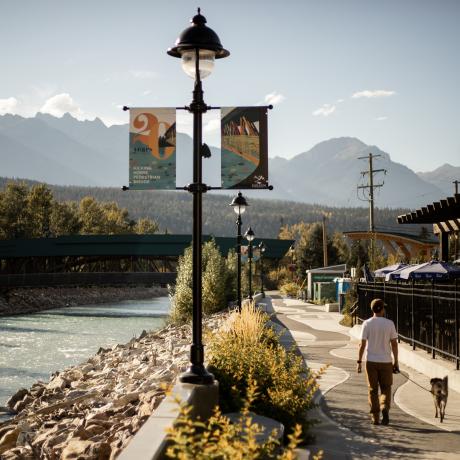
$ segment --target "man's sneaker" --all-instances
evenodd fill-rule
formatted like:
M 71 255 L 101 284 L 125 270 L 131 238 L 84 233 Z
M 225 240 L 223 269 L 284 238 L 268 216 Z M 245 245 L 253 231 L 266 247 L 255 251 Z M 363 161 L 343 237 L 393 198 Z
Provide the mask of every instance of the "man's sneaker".
M 382 425 L 388 425 L 389 423 L 389 413 L 388 409 L 383 409 L 382 412 L 382 422 L 381 420 Z

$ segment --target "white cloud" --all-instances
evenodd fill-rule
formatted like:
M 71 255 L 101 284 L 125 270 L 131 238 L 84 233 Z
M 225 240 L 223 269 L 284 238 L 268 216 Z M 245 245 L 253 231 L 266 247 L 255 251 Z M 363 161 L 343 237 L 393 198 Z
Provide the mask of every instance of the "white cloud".
M 275 91 L 273 91 L 273 92 L 266 95 L 265 95 L 264 99 L 265 103 L 273 105 L 276 105 L 281 103 L 286 99 L 285 96 Z
M 381 116 L 374 119 L 377 121 L 384 121 L 388 119 L 388 117 L 386 116 Z
M 87 118 L 80 108 L 68 93 L 62 93 L 52 97 L 48 99 L 40 109 L 40 112 L 50 114 L 56 117 L 62 117 L 66 113 L 68 113 L 80 120 Z
M 142 94 L 145 96 L 151 94 L 152 90 L 145 90 Z
M 152 79 L 157 77 L 158 75 L 156 72 L 148 70 L 130 70 L 129 73 L 133 78 L 140 79 Z
M 344 99 L 341 98 L 337 100 L 336 103 L 340 103 L 344 102 Z
M 11 114 L 15 114 L 17 113 L 18 105 L 18 100 L 14 97 L 10 97 L 5 99 L 0 99 L 0 115 L 4 115 L 8 113 Z
M 336 107 L 335 105 L 327 104 L 323 104 L 323 106 L 312 112 L 312 115 L 317 116 L 321 116 L 326 117 L 332 114 L 336 111 Z
M 210 120 L 205 124 L 204 129 L 205 132 L 211 132 L 220 129 L 221 125 L 221 121 L 220 118 L 215 118 Z
M 388 97 L 393 95 L 397 93 L 396 92 L 391 90 L 362 90 L 364 91 L 355 92 L 351 97 L 355 99 L 360 98 L 375 98 Z

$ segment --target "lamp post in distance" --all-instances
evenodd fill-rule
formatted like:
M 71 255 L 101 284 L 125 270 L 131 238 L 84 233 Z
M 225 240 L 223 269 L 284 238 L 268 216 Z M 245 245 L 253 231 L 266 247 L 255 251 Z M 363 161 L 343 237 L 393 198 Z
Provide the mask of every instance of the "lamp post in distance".
M 263 241 L 261 241 L 258 246 L 260 253 L 260 273 L 261 291 L 262 297 L 265 298 L 265 294 L 264 290 L 263 279 L 264 274 L 263 271 L 263 256 L 266 250 L 266 247 Z
M 249 227 L 244 236 L 248 242 L 248 253 L 249 271 L 249 275 L 248 300 L 249 298 L 252 302 L 252 260 L 253 256 L 252 249 L 253 249 L 252 245 L 255 235 L 251 227 Z
M 188 185 L 187 190 L 193 194 L 193 235 L 192 240 L 193 262 L 193 282 L 192 341 L 190 352 L 190 359 L 191 363 L 187 371 L 180 376 L 180 381 L 185 383 L 200 384 L 212 384 L 215 377 L 204 368 L 204 349 L 202 341 L 202 203 L 202 194 L 206 192 L 208 188 L 202 181 L 202 158 L 208 151 L 203 147 L 202 136 L 202 115 L 209 109 L 204 100 L 201 80 L 210 75 L 213 70 L 215 59 L 225 58 L 230 54 L 222 45 L 218 36 L 213 30 L 206 26 L 206 20 L 198 7 L 198 14 L 191 19 L 191 25 L 182 32 L 176 41 L 174 47 L 168 49 L 167 53 L 173 57 L 180 58 L 182 62 L 182 68 L 187 75 L 194 79 L 194 87 L 192 103 L 186 109 L 193 114 L 193 183 Z
M 291 271 L 291 279 L 294 280 L 294 275 L 295 267 L 294 262 L 295 250 L 295 246 L 293 245 L 291 245 L 289 249 L 289 253 L 291 258 L 291 262 L 289 266 L 289 270 Z
M 237 298 L 238 310 L 241 311 L 242 298 L 241 293 L 241 250 L 242 238 L 241 231 L 242 223 L 241 216 L 245 211 L 247 206 L 249 206 L 244 196 L 239 192 L 237 196 L 234 198 L 230 204 L 237 215 L 237 219 L 236 223 L 237 227 L 237 244 L 236 248 L 237 256 Z

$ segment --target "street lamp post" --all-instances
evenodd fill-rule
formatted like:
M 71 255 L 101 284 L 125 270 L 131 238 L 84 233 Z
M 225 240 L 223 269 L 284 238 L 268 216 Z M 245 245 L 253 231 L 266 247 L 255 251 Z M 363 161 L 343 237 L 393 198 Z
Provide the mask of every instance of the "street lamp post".
M 176 41 L 175 46 L 166 50 L 169 55 L 181 59 L 184 72 L 195 80 L 192 103 L 186 109 L 193 114 L 193 183 L 187 187 L 189 192 L 193 194 L 193 235 L 192 239 L 193 261 L 193 288 L 192 341 L 190 353 L 191 364 L 186 372 L 180 376 L 180 380 L 185 383 L 202 384 L 212 384 L 215 377 L 204 368 L 204 349 L 202 341 L 202 204 L 202 194 L 208 190 L 207 185 L 202 182 L 202 157 L 205 152 L 202 141 L 202 115 L 209 109 L 204 100 L 201 80 L 206 77 L 212 72 L 214 65 L 214 60 L 227 57 L 230 53 L 224 49 L 217 34 L 211 29 L 206 26 L 206 18 L 199 13 L 191 19 L 191 26 L 184 30 Z
M 237 255 L 237 296 L 238 310 L 241 311 L 242 302 L 241 289 L 241 250 L 242 238 L 241 231 L 242 223 L 241 216 L 245 211 L 248 204 L 246 200 L 243 196 L 240 191 L 237 196 L 232 201 L 231 205 L 237 215 L 237 219 L 236 223 L 237 227 L 237 245 L 236 249 Z
M 248 300 L 249 298 L 252 302 L 252 262 L 253 254 L 252 250 L 253 248 L 252 243 L 254 239 L 255 235 L 251 227 L 249 227 L 245 234 L 246 235 L 244 235 L 248 242 L 248 251 L 249 273 L 249 277 Z
M 258 246 L 258 247 L 260 251 L 260 273 L 261 291 L 262 297 L 265 298 L 265 294 L 264 290 L 263 279 L 264 274 L 263 271 L 263 256 L 266 250 L 266 247 L 263 241 L 262 240 Z
M 295 249 L 294 245 L 291 245 L 289 249 L 290 256 L 291 258 L 291 262 L 290 266 L 291 276 L 292 280 L 294 280 L 294 261 Z

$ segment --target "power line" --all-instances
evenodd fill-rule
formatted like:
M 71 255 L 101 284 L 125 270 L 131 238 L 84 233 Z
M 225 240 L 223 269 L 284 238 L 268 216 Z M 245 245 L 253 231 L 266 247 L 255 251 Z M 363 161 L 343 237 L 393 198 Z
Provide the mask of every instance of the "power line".
M 374 235 L 375 231 L 374 216 L 374 189 L 383 188 L 384 182 L 378 184 L 374 184 L 374 174 L 381 173 L 382 171 L 385 175 L 387 171 L 384 169 L 373 169 L 373 159 L 382 156 L 380 155 L 374 155 L 370 152 L 368 155 L 363 157 L 359 157 L 358 159 L 367 159 L 369 163 L 369 167 L 368 171 L 361 171 L 362 177 L 368 176 L 368 183 L 365 185 L 357 185 L 357 191 L 362 190 L 364 195 L 368 190 L 368 195 L 367 200 L 369 203 L 369 230 L 371 234 L 370 245 L 370 261 L 372 266 L 374 262 Z
M 362 176 L 368 175 L 369 177 L 368 183 L 365 185 L 358 185 L 356 190 L 363 190 L 363 196 L 368 189 L 368 195 L 364 201 L 369 201 L 369 228 L 370 232 L 374 232 L 375 227 L 374 224 L 374 190 L 383 186 L 384 182 L 378 184 L 374 184 L 374 175 L 380 172 L 387 173 L 387 169 L 373 169 L 373 159 L 382 156 L 380 155 L 374 155 L 370 152 L 367 156 L 357 158 L 360 159 L 368 159 L 369 163 L 369 171 L 361 171 Z

